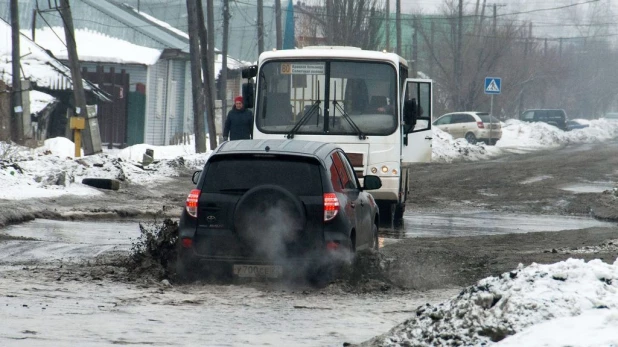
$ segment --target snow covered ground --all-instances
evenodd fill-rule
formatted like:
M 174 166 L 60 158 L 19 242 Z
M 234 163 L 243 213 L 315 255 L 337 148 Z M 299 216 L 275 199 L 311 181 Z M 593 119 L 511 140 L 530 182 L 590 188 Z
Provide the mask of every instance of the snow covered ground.
M 488 345 L 494 340 L 502 340 L 496 345 L 501 346 L 551 347 L 568 346 L 607 347 L 618 346 L 618 260 L 611 265 L 596 259 L 587 263 L 582 260 L 570 259 L 556 264 L 544 265 L 534 264 L 516 269 L 499 277 L 492 277 L 481 280 L 476 285 L 464 289 L 458 296 L 438 305 L 419 306 L 414 317 L 393 329 L 378 341 L 380 346 L 456 345 L 471 346 Z
M 516 269 L 499 277 L 483 279 L 477 285 L 464 289 L 461 294 L 438 305 L 418 308 L 412 318 L 378 339 L 381 345 L 392 346 L 436 343 L 457 336 L 464 345 L 492 344 L 492 340 L 511 335 L 499 342 L 499 346 L 618 346 L 618 261 L 608 264 L 598 261 L 585 262 L 571 258 L 567 261 L 549 265 L 533 265 Z M 167 146 L 136 145 L 122 150 L 107 150 L 101 154 L 75 159 L 73 142 L 63 138 L 48 139 L 42 147 L 31 150 L 0 142 L 0 199 L 20 200 L 25 198 L 100 194 L 98 190 L 81 184 L 81 179 L 88 177 L 113 178 L 146 185 L 159 184 L 176 175 L 179 165 L 199 170 L 210 153 L 196 154 L 193 145 Z M 594 119 L 587 128 L 565 132 L 544 123 L 529 124 L 510 119 L 503 126 L 503 136 L 496 146 L 470 145 L 462 139 L 455 139 L 440 130 L 434 129 L 433 160 L 439 162 L 473 161 L 499 157 L 503 155 L 549 149 L 566 145 L 615 141 L 618 137 L 618 122 Z M 3 292 L 19 292 L 24 305 L 42 305 L 40 298 L 33 294 L 25 296 L 19 282 L 13 283 L 6 279 L 0 270 L 0 287 Z M 33 325 L 50 326 L 45 314 L 30 315 L 19 313 Z M 143 169 L 138 166 L 146 149 L 153 149 L 155 162 Z M 14 313 L 0 314 L 0 332 L 10 327 L 4 320 L 17 317 Z M 17 330 L 23 325 L 13 324 Z

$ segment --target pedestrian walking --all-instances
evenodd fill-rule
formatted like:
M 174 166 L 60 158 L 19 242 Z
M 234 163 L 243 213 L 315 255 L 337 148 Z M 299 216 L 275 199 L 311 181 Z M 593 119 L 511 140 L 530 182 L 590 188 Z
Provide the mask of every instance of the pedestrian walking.
M 231 140 L 229 141 L 247 139 L 252 139 L 253 119 L 252 112 L 244 108 L 243 97 L 238 95 L 234 100 L 234 108 L 230 110 L 227 116 L 223 131 L 223 137 L 224 141 Z

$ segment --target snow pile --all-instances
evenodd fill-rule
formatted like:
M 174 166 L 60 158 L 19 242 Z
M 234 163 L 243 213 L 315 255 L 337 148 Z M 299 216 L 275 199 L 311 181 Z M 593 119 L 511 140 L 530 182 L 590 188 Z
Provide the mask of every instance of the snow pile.
M 423 346 L 427 345 L 458 346 L 487 345 L 498 341 L 500 346 L 572 346 L 576 345 L 597 346 L 618 346 L 618 260 L 611 265 L 597 259 L 587 263 L 582 260 L 570 259 L 565 261 L 548 265 L 533 264 L 527 267 L 519 266 L 517 270 L 505 273 L 499 277 L 489 277 L 465 289 L 455 298 L 435 306 L 428 304 L 417 309 L 416 316 L 397 326 L 388 333 L 375 339 L 371 346 Z M 571 331 L 564 329 L 565 325 L 574 327 Z
M 22 33 L 20 36 L 20 50 L 22 75 L 22 79 L 34 82 L 40 88 L 50 88 L 54 89 L 54 86 L 63 85 L 63 88 L 71 89 L 72 86 L 70 69 L 48 53 L 41 47 L 32 41 Z M 0 37 L 4 38 L 0 43 L 0 79 L 6 82 L 12 80 L 12 65 L 11 26 L 3 20 L 0 20 Z M 92 86 L 88 82 L 84 81 L 84 89 L 90 90 Z
M 462 138 L 455 139 L 449 134 L 434 126 L 433 130 L 432 145 L 432 161 L 437 162 L 443 162 L 450 163 L 459 160 L 473 161 L 491 158 L 500 154 L 502 151 L 494 146 L 488 146 L 483 143 L 471 144 Z
M 81 184 L 82 178 L 106 178 L 143 185 L 151 185 L 157 182 L 163 182 L 170 177 L 178 176 L 182 170 L 200 170 L 209 154 L 197 154 L 190 150 L 190 146 L 153 146 L 141 145 L 122 150 L 118 156 L 107 152 L 85 157 L 74 158 L 74 145 L 72 141 L 61 137 L 46 140 L 43 146 L 32 150 L 4 143 L 0 150 L 0 178 L 3 188 L 0 192 L 0 199 L 22 199 L 36 197 L 53 197 L 66 194 L 81 195 L 100 194 L 99 190 Z M 155 162 L 143 168 L 139 163 L 146 148 L 155 149 Z
M 47 105 L 55 101 L 56 99 L 50 95 L 42 92 L 32 90 L 30 93 L 30 113 L 37 113 L 44 109 Z
M 161 54 L 161 50 L 141 46 L 94 31 L 86 29 L 76 29 L 75 33 L 77 44 L 78 55 L 81 61 L 105 62 L 125 64 L 135 64 L 152 65 L 157 62 Z M 36 30 L 35 37 L 38 43 L 53 53 L 56 58 L 61 59 L 68 59 L 68 54 L 66 44 L 58 38 L 64 38 L 65 36 L 63 27 L 46 28 Z
M 563 131 L 554 126 L 542 122 L 530 123 L 513 119 L 502 123 L 502 138 L 498 140 L 495 146 L 488 146 L 483 143 L 469 144 L 466 140 L 461 138 L 455 139 L 449 134 L 433 126 L 433 147 L 432 160 L 436 162 L 471 161 L 489 159 L 509 153 L 524 153 L 544 149 L 555 148 L 571 144 L 596 143 L 618 138 L 618 123 L 602 119 L 587 121 L 590 127 L 568 131 Z

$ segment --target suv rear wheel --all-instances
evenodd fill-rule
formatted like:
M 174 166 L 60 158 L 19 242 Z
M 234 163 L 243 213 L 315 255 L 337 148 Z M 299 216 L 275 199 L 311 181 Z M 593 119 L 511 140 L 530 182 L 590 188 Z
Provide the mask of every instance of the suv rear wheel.
M 255 187 L 246 192 L 238 202 L 234 214 L 234 228 L 246 245 L 253 246 L 268 243 L 272 247 L 259 247 L 258 251 L 264 252 L 261 256 L 273 259 L 278 259 L 282 256 L 286 256 L 285 251 L 285 245 L 300 240 L 306 221 L 305 210 L 300 200 L 288 190 L 280 186 L 267 184 Z

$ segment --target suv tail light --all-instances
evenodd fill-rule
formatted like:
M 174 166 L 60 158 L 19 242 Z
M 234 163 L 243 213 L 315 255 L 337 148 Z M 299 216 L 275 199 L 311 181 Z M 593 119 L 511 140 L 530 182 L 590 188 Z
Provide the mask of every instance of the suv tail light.
M 198 200 L 201 193 L 202 192 L 198 189 L 192 189 L 186 200 L 186 210 L 188 214 L 192 217 L 197 218 L 197 214 Z
M 324 193 L 323 197 L 324 201 L 324 221 L 329 221 L 336 217 L 340 209 L 340 205 L 337 197 L 335 193 Z
M 484 123 L 482 121 L 478 121 L 477 124 L 478 128 L 480 129 L 484 129 L 485 127 L 484 128 Z

